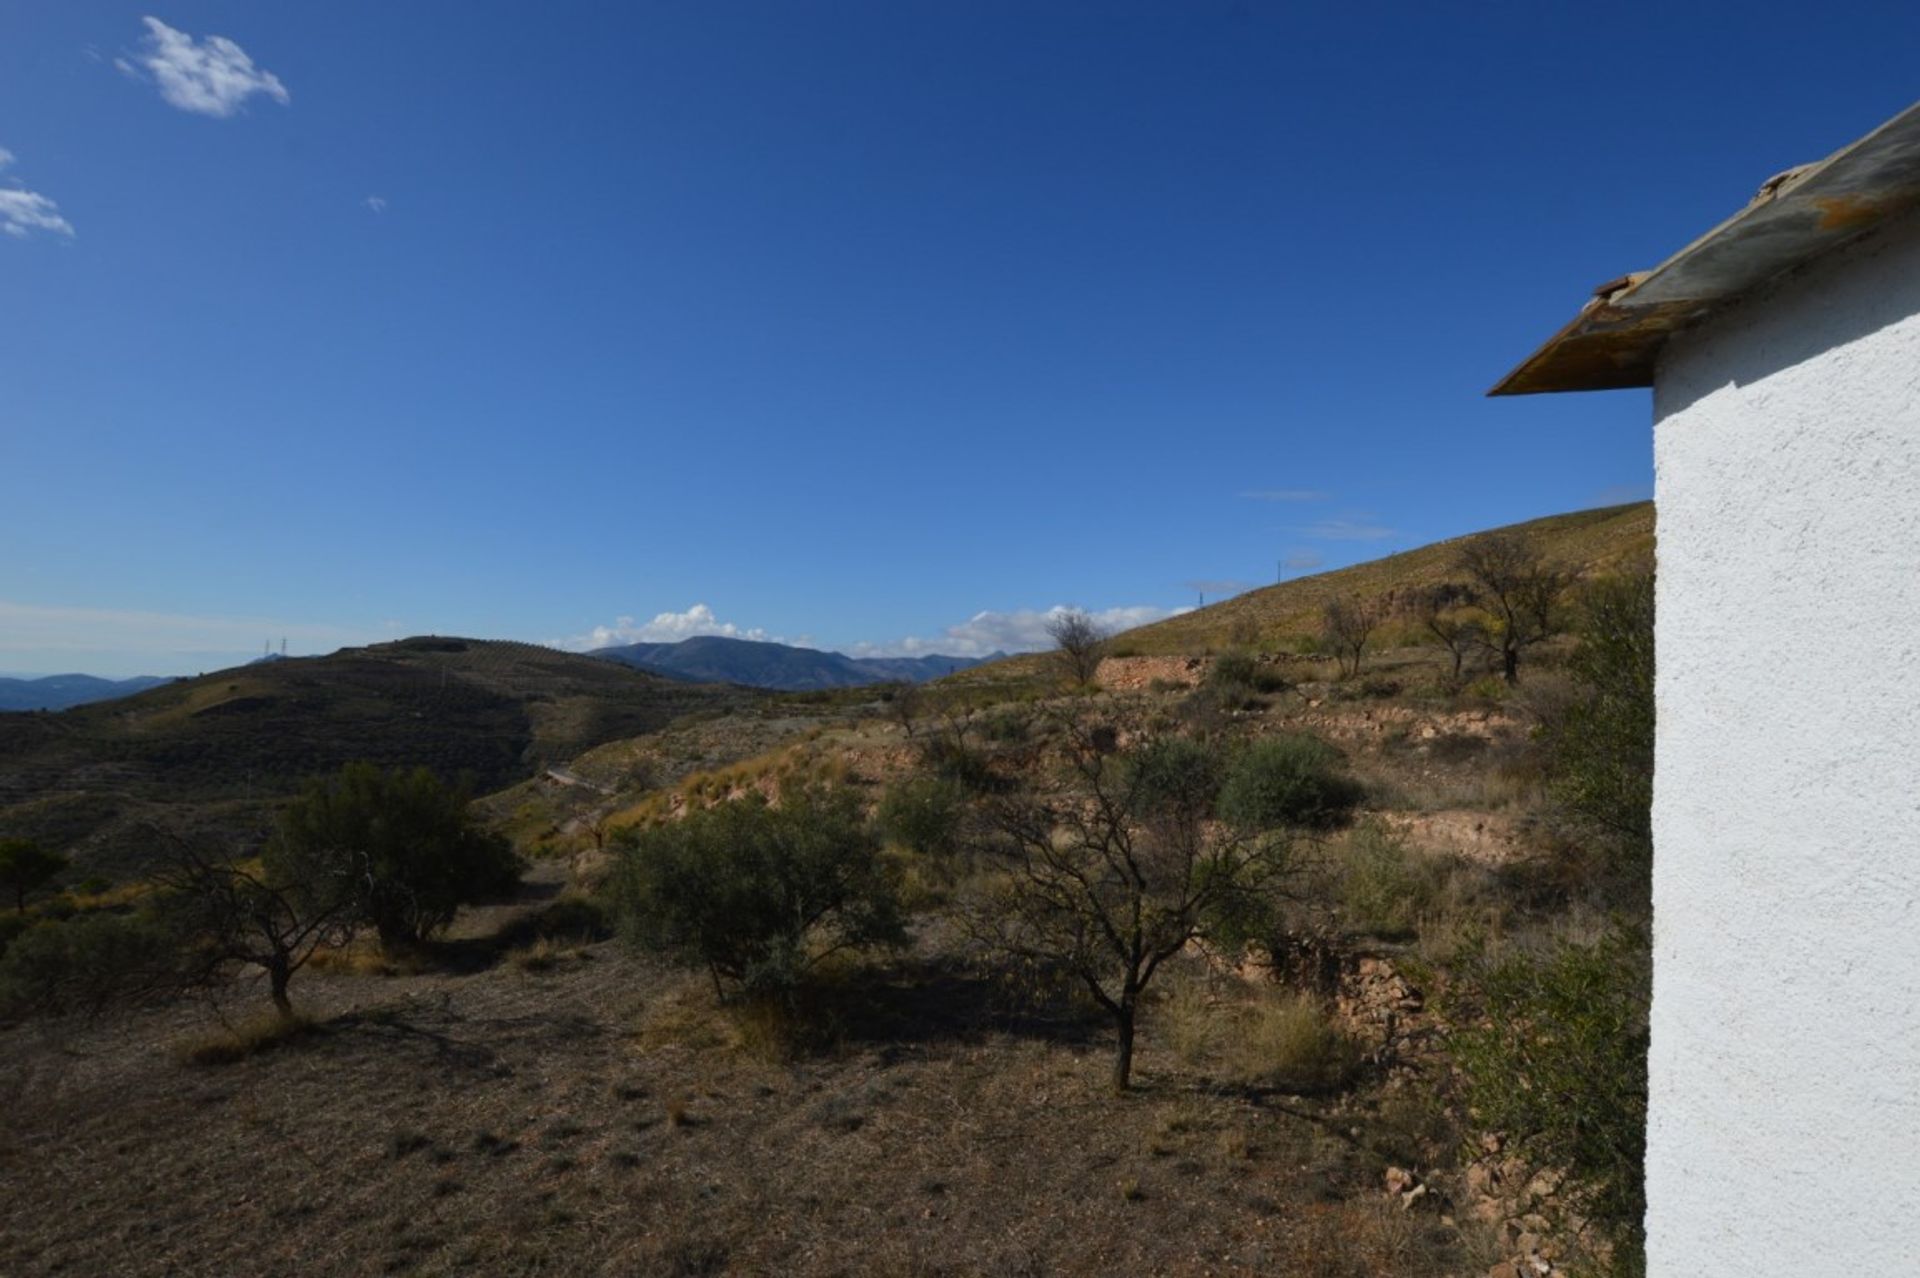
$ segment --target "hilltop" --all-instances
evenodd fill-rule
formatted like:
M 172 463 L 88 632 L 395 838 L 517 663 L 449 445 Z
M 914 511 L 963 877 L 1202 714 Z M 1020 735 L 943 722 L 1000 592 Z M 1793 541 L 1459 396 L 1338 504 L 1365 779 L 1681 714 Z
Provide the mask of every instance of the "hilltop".
M 0 713 L 0 828 L 76 852 L 90 867 L 109 868 L 139 854 L 126 840 L 141 821 L 236 836 L 258 828 L 270 803 L 297 791 L 306 780 L 362 757 L 386 765 L 427 765 L 448 776 L 470 774 L 481 792 L 500 788 L 604 742 L 648 734 L 685 715 L 743 710 L 755 700 L 748 690 L 683 683 L 592 658 L 526 644 L 424 636 L 316 657 L 263 662 L 170 683 L 121 699 L 50 713 Z

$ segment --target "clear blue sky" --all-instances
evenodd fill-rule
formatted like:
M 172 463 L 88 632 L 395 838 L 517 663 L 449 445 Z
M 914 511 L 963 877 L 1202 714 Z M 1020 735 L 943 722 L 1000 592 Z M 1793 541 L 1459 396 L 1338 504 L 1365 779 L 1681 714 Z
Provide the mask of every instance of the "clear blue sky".
M 1651 466 L 1646 393 L 1486 401 L 1484 389 L 1571 315 L 1594 283 L 1657 261 L 1740 205 L 1766 176 L 1851 141 L 1912 101 L 1920 6 L 1123 3 L 474 3 L 118 3 L 0 4 L 0 437 L 0 670 L 176 673 L 218 667 L 285 633 L 295 653 L 420 631 L 563 641 L 727 626 L 835 647 L 956 649 L 1030 634 L 1033 613 L 1061 603 L 1147 614 L 1273 577 L 1277 560 L 1334 567 L 1485 526 L 1648 495 Z

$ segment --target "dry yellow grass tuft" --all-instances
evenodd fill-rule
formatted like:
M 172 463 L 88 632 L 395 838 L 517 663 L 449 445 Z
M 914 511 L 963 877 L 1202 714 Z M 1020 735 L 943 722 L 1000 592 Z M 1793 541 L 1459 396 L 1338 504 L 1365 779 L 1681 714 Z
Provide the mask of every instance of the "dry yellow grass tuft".
M 182 1063 L 202 1066 L 231 1064 L 287 1044 L 311 1032 L 315 1024 L 305 1016 L 298 1014 L 284 1016 L 273 1011 L 179 1041 L 173 1051 Z

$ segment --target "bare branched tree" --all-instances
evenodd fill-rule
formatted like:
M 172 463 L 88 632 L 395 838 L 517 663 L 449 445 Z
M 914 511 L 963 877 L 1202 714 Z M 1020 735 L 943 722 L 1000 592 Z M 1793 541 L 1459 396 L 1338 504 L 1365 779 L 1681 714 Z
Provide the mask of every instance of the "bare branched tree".
M 210 986 L 228 979 L 235 969 L 259 968 L 267 975 L 271 1001 L 282 1017 L 293 1015 L 288 990 L 290 980 L 322 947 L 346 944 L 356 929 L 352 885 L 294 884 L 276 881 L 242 863 L 211 857 L 186 842 L 174 840 L 156 880 L 164 893 L 165 911 L 182 947 L 181 979 L 190 986 Z
M 1378 601 L 1336 596 L 1328 600 L 1323 609 L 1321 640 L 1324 647 L 1335 655 L 1342 679 L 1357 675 L 1361 667 L 1368 639 L 1383 619 L 1384 610 Z
M 1484 620 L 1464 612 L 1476 603 L 1473 589 L 1465 584 L 1448 582 L 1419 588 L 1409 593 L 1404 606 L 1407 614 L 1451 659 L 1451 684 L 1460 684 L 1467 658 L 1490 647 Z
M 1559 633 L 1557 611 L 1561 600 L 1576 579 L 1575 573 L 1548 562 L 1528 540 L 1512 533 L 1494 531 L 1471 539 L 1461 547 L 1456 565 L 1472 582 L 1479 608 L 1488 615 L 1490 646 L 1500 654 L 1503 676 L 1509 684 L 1517 682 L 1521 652 Z
M 905 735 L 911 740 L 915 735 L 916 723 L 925 709 L 925 696 L 919 685 L 912 682 L 903 682 L 882 693 L 889 717 L 900 725 Z
M 1161 965 L 1218 920 L 1248 917 L 1272 899 L 1294 870 L 1291 846 L 1284 838 L 1236 831 L 1211 818 L 1213 781 L 1195 780 L 1210 769 L 1187 761 L 1149 760 L 1153 749 L 1113 753 L 1094 728 L 1069 723 L 1066 787 L 1055 796 L 1021 795 L 993 806 L 984 853 L 999 873 L 966 915 L 973 934 L 1000 952 L 1070 973 L 1112 1017 L 1117 1037 L 1111 1082 L 1117 1092 L 1130 1086 L 1138 1007 L 1142 996 Z M 1207 757 L 1199 744 L 1181 740 L 1162 747 Z
M 1049 620 L 1047 631 L 1054 643 L 1057 664 L 1063 674 L 1073 685 L 1083 687 L 1092 684 L 1107 644 L 1108 634 L 1089 614 L 1079 609 L 1066 609 Z

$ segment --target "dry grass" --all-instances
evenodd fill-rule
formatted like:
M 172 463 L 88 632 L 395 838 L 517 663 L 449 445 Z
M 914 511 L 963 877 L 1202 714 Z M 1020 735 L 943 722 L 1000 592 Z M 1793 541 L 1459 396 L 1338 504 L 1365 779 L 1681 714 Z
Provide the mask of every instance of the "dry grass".
M 205 1013 L 188 1003 L 105 1023 L 0 1033 L 0 1146 L 8 1150 L 9 1225 L 0 1232 L 0 1272 L 209 1275 L 294 1269 L 334 1273 L 1092 1274 L 1321 1272 L 1336 1260 L 1368 1275 L 1433 1275 L 1449 1268 L 1393 1259 L 1398 1242 L 1367 1233 L 1380 1167 L 1317 1118 L 1202 1085 L 1150 1028 L 1142 1041 L 1135 1095 L 1109 1097 L 1105 1038 L 1076 1024 L 991 1011 L 960 984 L 916 983 L 896 991 L 900 1020 L 848 1023 L 840 1043 L 767 1060 L 733 1009 L 716 1007 L 701 977 L 657 968 L 603 942 L 533 983 L 507 963 L 467 975 L 313 976 L 303 994 L 320 1028 L 237 1058 L 215 1076 L 153 1048 L 188 1036 Z
M 183 1063 L 201 1066 L 234 1064 L 261 1053 L 285 1046 L 311 1033 L 316 1028 L 312 1020 L 298 1013 L 284 1016 L 276 1012 L 265 1012 L 231 1024 L 185 1037 L 174 1044 L 174 1056 Z
M 372 938 L 360 938 L 344 946 L 315 950 L 305 969 L 309 973 L 328 973 L 350 976 L 372 976 L 389 977 L 407 974 L 417 974 L 425 969 L 418 956 L 399 956 L 386 954 Z
M 1246 1081 L 1273 1085 L 1293 1092 L 1312 1093 L 1337 1089 L 1347 1081 L 1358 1063 L 1358 1048 L 1334 1022 L 1318 1000 L 1286 992 L 1269 992 L 1251 1002 L 1237 1018 L 1227 1039 L 1225 1057 L 1234 1076 Z
M 1336 1091 L 1351 1079 L 1360 1057 L 1357 1045 L 1342 1031 L 1319 1000 L 1278 988 L 1229 985 L 1194 973 L 1182 973 L 1172 976 L 1153 1011 L 1150 1030 L 1188 1068 L 1215 1073 L 1235 1083 L 1311 1096 Z
M 508 950 L 506 956 L 507 962 L 518 970 L 531 973 L 545 973 L 563 965 L 586 961 L 589 956 L 584 944 L 543 936 L 531 942 Z

